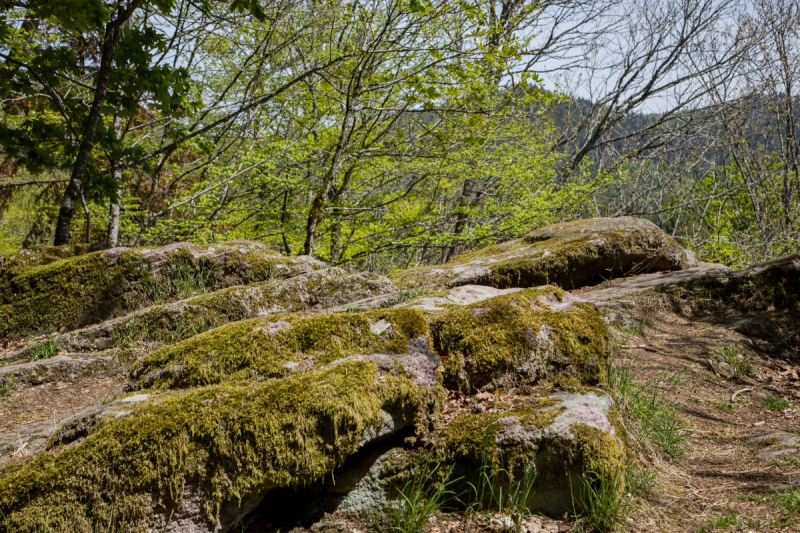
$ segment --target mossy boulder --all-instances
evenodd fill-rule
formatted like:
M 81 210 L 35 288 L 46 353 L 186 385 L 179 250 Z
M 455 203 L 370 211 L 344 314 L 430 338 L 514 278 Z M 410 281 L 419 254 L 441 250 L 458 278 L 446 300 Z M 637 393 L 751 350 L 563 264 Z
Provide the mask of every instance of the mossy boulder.
M 102 350 L 121 345 L 168 345 L 230 322 L 279 313 L 322 310 L 333 305 L 343 305 L 350 301 L 392 292 L 396 289 L 387 278 L 369 273 L 349 274 L 340 268 L 327 268 L 285 279 L 279 279 L 228 288 L 170 303 L 156 305 L 79 330 L 54 336 L 50 339 L 63 350 L 80 353 Z M 6 358 L 25 359 L 36 349 L 32 344 Z
M 363 313 L 319 314 L 312 315 L 284 314 L 232 323 L 153 352 L 138 360 L 131 368 L 131 388 L 177 388 L 207 385 L 233 379 L 263 380 L 286 376 L 294 372 L 320 366 L 348 356 L 367 353 L 408 353 L 411 341 L 418 339 L 414 346 L 421 345 L 423 350 L 427 348 L 428 327 L 422 314 L 418 311 L 406 309 L 387 309 Z
M 800 361 L 800 322 L 796 319 L 800 310 L 800 255 L 796 254 L 752 266 L 746 269 L 735 271 L 718 269 L 674 285 L 657 289 L 669 297 L 677 310 L 701 316 L 707 320 L 718 321 L 735 330 L 756 340 L 755 347 L 761 351 L 786 358 Z
M 477 486 L 486 481 L 485 475 L 494 476 L 491 483 L 506 487 L 521 480 L 525 475 L 534 476 L 527 505 L 529 510 L 558 517 L 573 509 L 573 494 L 578 501 L 583 477 L 588 478 L 597 473 L 611 474 L 623 471 L 629 456 L 625 433 L 611 396 L 601 391 L 588 391 L 584 393 L 556 393 L 550 396 L 528 400 L 529 405 L 519 404 L 509 409 L 458 417 L 432 436 L 429 451 L 417 455 L 413 460 L 418 464 L 422 461 L 435 461 L 445 469 L 453 467 L 451 478 L 460 480 L 454 490 L 464 488 L 466 501 L 477 497 L 468 489 L 467 482 Z
M 124 417 L 109 416 L 98 422 L 83 442 L 62 451 L 45 453 L 23 465 L 6 466 L 0 474 L 0 509 L 4 531 L 30 532 L 42 530 L 92 532 L 110 527 L 115 531 L 226 532 L 275 487 L 298 487 L 319 481 L 364 445 L 415 423 L 427 424 L 437 396 L 433 364 L 418 364 L 414 370 L 407 370 L 402 359 L 378 356 L 344 361 L 330 367 L 264 383 L 232 382 L 189 391 L 163 393 L 138 405 Z
M 534 231 L 523 237 L 459 256 L 444 265 L 420 267 L 392 273 L 389 277 L 402 287 L 443 288 L 469 284 L 486 285 L 498 288 L 525 287 L 553 284 L 569 289 L 595 281 L 620 276 L 656 271 L 686 269 L 697 261 L 671 237 L 647 220 L 629 217 L 588 219 L 552 225 Z
M 444 314 L 432 317 L 430 321 L 431 335 L 434 348 L 444 361 L 444 374 L 446 386 L 467 392 L 486 387 L 505 387 L 516 385 L 545 383 L 551 386 L 576 387 L 605 383 L 609 340 L 607 328 L 595 307 L 587 303 L 570 301 L 562 290 L 556 287 L 545 286 L 515 292 L 454 309 Z
M 62 328 L 71 329 L 94 323 L 161 301 L 179 298 L 236 284 L 290 277 L 324 268 L 325 264 L 307 257 L 284 257 L 256 243 L 234 242 L 203 246 L 179 244 L 159 248 L 138 250 L 117 248 L 80 255 L 29 268 L 0 285 L 0 339 L 58 330 Z
M 31 249 L 25 249 L 5 257 L 0 257 L 0 286 L 29 269 L 51 263 L 62 259 L 69 258 L 108 248 L 100 244 L 90 245 L 81 243 L 61 246 L 41 246 Z

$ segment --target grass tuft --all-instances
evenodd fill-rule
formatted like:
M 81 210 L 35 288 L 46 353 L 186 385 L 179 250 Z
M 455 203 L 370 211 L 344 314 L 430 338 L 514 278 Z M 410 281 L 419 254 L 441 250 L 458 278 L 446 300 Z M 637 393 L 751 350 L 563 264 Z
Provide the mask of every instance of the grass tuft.
M 57 354 L 60 348 L 58 340 L 54 337 L 50 337 L 44 341 L 31 337 L 32 341 L 32 347 L 31 360 L 34 361 L 48 359 Z
M 733 368 L 735 377 L 739 377 L 752 376 L 756 377 L 760 376 L 759 372 L 752 367 L 753 355 L 743 353 L 736 345 L 729 344 L 724 346 L 712 349 L 712 353 L 720 357 L 729 365 Z
M 687 426 L 686 422 L 671 405 L 659 399 L 659 390 L 650 383 L 637 383 L 628 369 L 616 366 L 609 366 L 609 382 L 611 386 L 618 394 L 618 398 L 634 420 L 639 424 L 651 440 L 668 455 L 674 458 L 681 457 L 686 450 L 691 433 Z
M 398 490 L 400 501 L 389 506 L 382 516 L 373 515 L 372 520 L 376 530 L 380 533 L 421 533 L 428 524 L 435 513 L 442 508 L 453 494 L 448 488 L 454 481 L 449 480 L 452 469 L 445 474 L 443 480 L 437 481 L 440 464 L 433 465 L 426 463 L 415 471 L 413 476 Z
M 768 397 L 762 404 L 763 407 L 770 410 L 778 411 L 782 411 L 789 408 L 791 405 L 789 401 L 783 397 Z

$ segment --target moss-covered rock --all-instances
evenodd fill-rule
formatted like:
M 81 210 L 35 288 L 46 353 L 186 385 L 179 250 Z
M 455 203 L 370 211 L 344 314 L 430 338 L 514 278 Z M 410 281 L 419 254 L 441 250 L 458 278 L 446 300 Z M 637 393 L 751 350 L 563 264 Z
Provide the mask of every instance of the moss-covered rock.
M 81 243 L 61 246 L 42 246 L 31 249 L 26 249 L 5 257 L 0 257 L 0 286 L 29 269 L 51 263 L 63 259 L 77 256 L 107 248 L 102 245 L 89 245 Z
M 528 405 L 517 405 L 509 409 L 459 416 L 431 435 L 426 449 L 407 453 L 396 460 L 393 468 L 385 468 L 385 483 L 397 484 L 423 465 L 437 464 L 443 473 L 451 470 L 450 479 L 456 480 L 450 489 L 460 494 L 461 503 L 467 506 L 477 503 L 489 508 L 493 505 L 490 495 L 526 480 L 530 485 L 530 494 L 526 503 L 529 510 L 554 516 L 573 511 L 573 501 L 577 501 L 583 483 L 580 478 L 589 479 L 599 473 L 616 473 L 624 471 L 629 454 L 623 427 L 612 397 L 600 390 L 572 394 L 563 392 L 527 401 Z
M 431 408 L 431 391 L 397 361 L 382 362 L 365 358 L 267 383 L 230 382 L 193 391 L 166 393 L 139 404 L 129 416 L 104 418 L 83 442 L 58 454 L 46 453 L 21 466 L 6 467 L 0 478 L 0 507 L 5 531 L 34 532 L 48 527 L 54 531 L 94 532 L 111 526 L 115 531 L 168 531 L 197 532 L 226 531 L 275 487 L 298 487 L 322 479 L 364 444 L 380 438 L 426 416 Z M 432 364 L 427 370 L 427 382 L 434 382 Z
M 448 387 L 469 391 L 488 386 L 493 387 L 524 384 L 546 383 L 563 387 L 576 387 L 604 383 L 606 379 L 606 363 L 609 339 L 607 329 L 596 309 L 591 304 L 562 300 L 566 294 L 556 287 L 544 286 L 504 295 L 459 308 L 431 319 L 430 325 L 434 348 L 444 361 L 445 381 Z
M 187 340 L 148 354 L 135 363 L 131 369 L 131 388 L 157 387 L 176 388 L 206 385 L 233 379 L 247 379 L 256 380 L 277 378 L 353 355 L 368 353 L 408 353 L 410 340 L 424 338 L 428 335 L 428 327 L 421 312 L 405 309 L 388 309 L 362 313 L 322 314 L 313 315 L 284 314 L 232 323 L 193 337 Z
M 734 329 L 757 340 L 757 349 L 787 358 L 800 360 L 800 322 L 796 319 L 800 310 L 800 255 L 796 254 L 760 264 L 739 271 L 713 270 L 687 281 L 658 289 L 670 298 L 676 310 L 698 315 L 705 318 L 722 322 Z
M 369 273 L 349 274 L 338 268 L 328 268 L 285 279 L 279 279 L 228 288 L 170 303 L 156 305 L 79 330 L 51 337 L 51 341 L 57 343 L 60 348 L 70 352 L 85 353 L 123 345 L 134 345 L 137 349 L 169 345 L 230 322 L 279 313 L 322 310 L 334 305 L 342 305 L 350 301 L 393 292 L 396 288 L 387 278 Z M 35 342 L 27 347 L 5 356 L 6 360 L 27 360 L 36 349 Z
M 326 267 L 323 263 L 307 257 L 284 257 L 256 243 L 233 242 L 202 246 L 179 244 L 153 249 L 132 250 L 117 248 L 80 255 L 29 268 L 0 285 L 0 339 L 87 325 L 145 306 L 237 284 L 292 276 L 311 272 Z
M 470 253 L 464 254 L 443 265 L 414 268 L 390 274 L 390 278 L 402 287 L 443 288 L 469 284 L 488 285 L 498 288 L 537 286 L 550 283 L 569 289 L 597 280 L 618 276 L 655 271 L 684 269 L 692 265 L 695 260 L 674 239 L 647 220 L 628 217 L 590 219 L 552 225 L 532 232 L 521 239 L 512 240 Z

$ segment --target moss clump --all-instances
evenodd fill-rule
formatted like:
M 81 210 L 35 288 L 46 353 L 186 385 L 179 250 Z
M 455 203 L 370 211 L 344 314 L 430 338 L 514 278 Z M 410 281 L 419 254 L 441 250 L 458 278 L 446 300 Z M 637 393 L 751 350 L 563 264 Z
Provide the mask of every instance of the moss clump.
M 409 339 L 428 336 L 428 327 L 421 312 L 408 309 L 387 309 L 355 314 L 324 314 L 309 316 L 285 314 L 233 323 L 196 336 L 183 342 L 152 352 L 137 362 L 131 370 L 132 381 L 135 387 L 186 387 L 211 384 L 233 379 L 268 379 L 287 375 L 294 369 L 307 368 L 357 354 L 386 353 L 406 353 Z
M 136 252 L 125 252 L 107 256 L 103 251 L 77 256 L 30 269 L 8 282 L 0 296 L 0 339 L 35 332 L 45 332 L 65 326 L 72 328 L 99 321 L 118 313 L 126 308 L 126 303 L 122 296 L 134 285 L 152 279 L 149 259 Z
M 0 258 L 0 288 L 13 278 L 32 268 L 55 262 L 60 260 L 85 254 L 91 251 L 95 251 L 104 247 L 93 248 L 98 245 L 76 244 L 56 246 L 43 246 L 28 250 L 23 250 L 4 258 Z
M 593 281 L 626 274 L 688 268 L 689 260 L 685 250 L 672 238 L 649 221 L 627 217 L 611 219 L 590 219 L 552 225 L 532 232 L 522 239 L 512 240 L 459 256 L 444 265 L 417 268 L 393 273 L 390 277 L 403 286 L 424 287 L 449 287 L 467 284 L 490 285 L 497 288 L 528 287 L 551 283 L 567 288 L 577 287 Z
M 605 366 L 609 341 L 607 328 L 594 307 L 589 304 L 577 303 L 564 310 L 554 311 L 539 299 L 543 293 L 554 293 L 558 288 L 545 287 L 526 290 L 494 298 L 451 311 L 431 321 L 431 330 L 435 348 L 445 361 L 445 382 L 449 387 L 469 391 L 491 384 L 495 386 L 526 384 L 543 381 L 563 387 L 572 387 L 606 382 Z
M 521 466 L 525 466 L 535 455 L 535 450 L 525 449 L 503 449 L 498 447 L 497 438 L 498 432 L 506 428 L 501 421 L 516 418 L 514 423 L 529 428 L 542 428 L 552 423 L 563 409 L 541 409 L 547 406 L 547 402 L 541 399 L 538 406 L 518 408 L 503 412 L 472 414 L 458 418 L 442 429 L 439 435 L 434 436 L 433 457 L 446 464 L 458 463 L 475 467 L 485 464 L 494 469 L 504 468 L 510 472 L 517 470 Z
M 365 431 L 384 422 L 383 409 L 402 413 L 412 419 L 424 407 L 424 395 L 404 373 L 380 374 L 375 362 L 351 361 L 323 371 L 313 372 L 263 384 L 229 383 L 188 392 L 167 393 L 136 409 L 130 417 L 107 420 L 78 446 L 63 451 L 60 455 L 45 453 L 20 468 L 5 471 L 0 479 L 0 507 L 5 531 L 40 531 L 47 525 L 53 531 L 95 532 L 112 524 L 114 531 L 142 531 L 153 525 L 151 518 L 154 513 L 169 517 L 191 485 L 198 491 L 205 519 L 215 524 L 225 502 L 234 502 L 271 486 L 294 487 L 309 484 L 330 473 L 360 447 Z

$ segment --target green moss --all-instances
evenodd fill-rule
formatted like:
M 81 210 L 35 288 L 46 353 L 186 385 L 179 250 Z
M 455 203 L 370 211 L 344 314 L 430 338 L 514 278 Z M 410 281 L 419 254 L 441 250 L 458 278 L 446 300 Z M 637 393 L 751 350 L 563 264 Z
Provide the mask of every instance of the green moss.
M 461 463 L 480 467 L 484 462 L 494 468 L 502 467 L 512 471 L 529 460 L 531 455 L 535 455 L 535 450 L 506 450 L 505 454 L 496 444 L 497 433 L 505 427 L 497 420 L 515 417 L 519 420 L 518 424 L 527 427 L 536 427 L 541 428 L 551 424 L 564 409 L 541 409 L 547 404 L 542 402 L 540 406 L 517 408 L 503 412 L 472 414 L 458 418 L 442 429 L 440 433 L 434 436 L 433 457 L 445 464 Z
M 29 250 L 23 250 L 16 253 L 5 258 L 0 267 L 0 288 L 13 278 L 22 274 L 26 271 L 36 267 L 55 262 L 60 260 L 85 254 L 89 252 L 89 245 L 83 244 L 73 244 L 61 246 L 44 246 Z
M 222 243 L 203 247 L 174 246 L 163 252 L 139 250 L 91 253 L 54 261 L 48 264 L 8 270 L 10 277 L 14 271 L 19 273 L 0 284 L 0 339 L 66 328 L 70 329 L 94 323 L 153 304 L 159 304 L 242 283 L 289 277 L 299 273 L 321 268 L 324 264 L 303 258 L 287 258 L 260 246 L 238 243 Z M 206 323 L 220 323 L 215 316 L 205 318 Z M 155 268 L 151 257 L 162 256 Z
M 593 281 L 630 273 L 687 268 L 688 261 L 684 251 L 674 239 L 647 221 L 625 217 L 618 219 L 590 219 L 557 224 L 533 232 L 521 239 L 512 240 L 458 256 L 445 265 L 420 267 L 392 273 L 389 277 L 404 287 L 450 286 L 467 283 L 490 285 L 498 288 L 529 287 L 547 284 L 554 284 L 567 288 L 577 287 Z
M 232 323 L 196 336 L 183 342 L 152 352 L 135 364 L 131 371 L 132 380 L 139 387 L 184 387 L 210 384 L 232 379 L 263 379 L 281 377 L 290 373 L 292 365 L 307 367 L 326 363 L 352 355 L 376 353 L 406 353 L 409 339 L 428 336 L 428 328 L 421 313 L 408 309 L 389 309 L 361 313 L 304 315 L 284 314 Z M 378 334 L 372 332 L 370 326 L 384 320 L 390 326 Z
M 201 507 L 210 523 L 215 523 L 223 503 L 237 500 L 271 485 L 294 487 L 313 483 L 331 472 L 359 447 L 365 431 L 383 421 L 381 409 L 389 407 L 412 416 L 424 407 L 421 393 L 409 378 L 401 374 L 379 376 L 375 363 L 359 361 L 264 384 L 230 383 L 188 392 L 167 393 L 142 406 L 127 418 L 109 419 L 80 444 L 57 455 L 45 453 L 20 468 L 4 471 L 0 483 L 0 505 L 6 531 L 39 531 L 47 522 L 53 531 L 92 532 L 112 524 L 115 531 L 142 531 L 148 528 L 148 517 L 155 512 L 168 515 L 176 506 L 190 483 L 200 488 Z
M 566 310 L 553 311 L 538 299 L 542 294 L 554 292 L 552 286 L 522 291 L 494 298 L 451 311 L 432 320 L 431 328 L 435 349 L 445 360 L 445 383 L 450 387 L 469 391 L 491 384 L 495 385 L 535 383 L 544 380 L 562 386 L 592 385 L 607 380 L 605 366 L 609 341 L 607 329 L 594 307 L 588 304 L 576 303 Z
M 601 474 L 623 472 L 628 456 L 626 446 L 609 433 L 585 424 L 576 424 L 569 429 L 574 437 L 571 454 L 575 458 L 574 462 L 582 465 L 583 472 L 593 472 Z M 622 436 L 627 435 L 623 431 Z
M 118 313 L 126 308 L 126 303 L 122 296 L 133 285 L 152 278 L 149 260 L 136 252 L 123 252 L 114 256 L 109 256 L 101 251 L 58 261 L 31 269 L 11 280 L 0 295 L 0 339 L 35 332 L 45 332 L 65 326 L 72 328 L 99 321 Z

